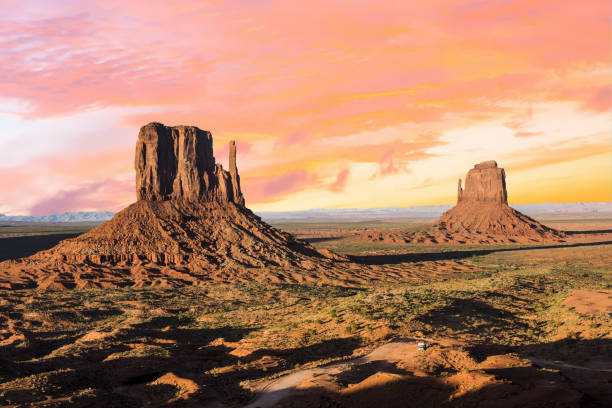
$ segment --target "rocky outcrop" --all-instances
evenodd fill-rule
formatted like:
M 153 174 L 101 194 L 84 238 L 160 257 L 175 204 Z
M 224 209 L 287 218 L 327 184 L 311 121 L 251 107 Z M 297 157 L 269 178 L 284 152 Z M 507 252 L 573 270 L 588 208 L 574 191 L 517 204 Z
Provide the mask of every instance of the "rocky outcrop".
M 158 123 L 151 123 L 140 128 L 135 156 L 137 202 L 120 211 L 110 220 L 75 238 L 64 240 L 54 247 L 26 258 L 0 263 L 0 287 L 53 289 L 134 286 L 167 286 L 200 285 L 212 281 L 233 281 L 272 280 L 280 282 L 279 276 L 292 275 L 291 282 L 320 279 L 312 270 L 332 271 L 335 262 L 347 260 L 328 251 L 320 251 L 300 240 L 265 223 L 245 206 L 236 161 L 236 144 L 232 140 L 229 147 L 229 172 L 214 160 L 212 134 L 191 126 L 168 127 Z
M 240 177 L 238 173 L 236 162 L 236 145 L 235 141 L 231 141 L 229 145 L 229 169 L 230 179 L 232 187 L 232 195 L 233 201 L 237 204 L 244 206 L 245 200 L 241 191 L 240 184 Z
M 463 192 L 462 185 L 462 181 L 460 178 L 458 181 L 458 187 L 457 202 L 458 202 L 462 200 Z
M 449 244 L 493 244 L 516 243 L 559 242 L 566 236 L 561 232 L 548 227 L 510 207 L 508 203 L 504 169 L 499 167 L 495 161 L 487 161 L 475 165 L 468 171 L 464 189 L 459 178 L 458 187 L 457 205 L 443 214 L 429 231 L 397 231 L 377 232 L 362 234 L 365 238 L 374 241 L 383 241 L 396 243 Z
M 475 165 L 474 168 L 469 170 L 467 174 L 464 191 L 461 188 L 461 180 L 459 180 L 459 186 L 458 203 L 463 202 L 479 202 L 507 204 L 507 195 L 505 179 L 505 172 L 503 168 L 499 168 L 496 161 L 487 161 Z
M 236 164 L 236 151 L 235 142 L 230 142 L 230 172 L 224 170 L 221 165 L 215 162 L 211 133 L 192 126 L 167 127 L 159 123 L 149 123 L 140 129 L 136 148 L 135 163 L 137 200 L 158 201 L 174 200 L 195 202 L 216 200 L 220 202 L 231 202 L 243 206 L 244 200 L 240 187 Z
M 522 243 L 548 241 L 557 241 L 563 237 L 562 233 L 547 227 L 533 219 L 515 210 L 508 205 L 505 170 L 497 165 L 496 161 L 491 160 L 479 163 L 469 170 L 466 177 L 465 189 L 461 189 L 461 179 L 459 181 L 457 205 L 443 214 L 434 226 L 435 230 L 444 233 L 444 238 L 469 243 Z

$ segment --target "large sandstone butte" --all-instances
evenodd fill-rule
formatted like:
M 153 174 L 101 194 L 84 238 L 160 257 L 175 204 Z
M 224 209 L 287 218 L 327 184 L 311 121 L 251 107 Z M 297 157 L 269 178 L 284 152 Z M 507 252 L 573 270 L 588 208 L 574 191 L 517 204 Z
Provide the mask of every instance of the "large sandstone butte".
M 302 274 L 293 280 L 317 280 L 316 270 L 331 270 L 334 261 L 344 259 L 329 252 L 316 250 L 307 243 L 268 225 L 246 208 L 236 164 L 236 144 L 230 143 L 229 172 L 214 160 L 212 134 L 196 127 L 186 126 L 168 127 L 158 123 L 151 123 L 141 128 L 137 141 L 135 158 L 137 201 L 118 213 L 109 221 L 75 238 L 64 240 L 54 247 L 26 258 L 0 263 L 0 287 L 53 289 L 134 286 L 166 286 L 197 285 L 212 281 L 227 281 L 260 279 L 283 280 L 276 271 L 290 269 Z
M 504 168 L 499 168 L 495 161 L 488 161 L 477 164 L 468 171 L 464 189 L 459 179 L 457 205 L 444 213 L 429 231 L 398 231 L 373 232 L 364 234 L 365 239 L 376 241 L 434 244 L 439 243 L 497 244 L 518 243 L 560 242 L 565 238 L 564 233 L 545 226 L 524 214 L 517 211 L 508 205 Z
M 230 142 L 230 172 L 224 171 L 221 165 L 215 163 L 211 133 L 189 126 L 168 127 L 158 123 L 151 123 L 141 128 L 137 142 L 135 163 L 137 200 L 160 201 L 173 200 L 187 202 L 217 201 L 222 203 L 231 202 L 241 206 L 245 204 L 240 187 L 239 177 L 236 166 L 236 146 L 234 141 Z
M 466 177 L 465 190 L 461 189 L 461 179 L 459 179 L 458 194 L 457 204 L 470 203 L 488 203 L 500 205 L 507 205 L 507 194 L 505 180 L 505 173 L 504 169 L 497 167 L 496 161 L 488 161 L 482 163 L 476 164 L 473 169 L 469 170 Z

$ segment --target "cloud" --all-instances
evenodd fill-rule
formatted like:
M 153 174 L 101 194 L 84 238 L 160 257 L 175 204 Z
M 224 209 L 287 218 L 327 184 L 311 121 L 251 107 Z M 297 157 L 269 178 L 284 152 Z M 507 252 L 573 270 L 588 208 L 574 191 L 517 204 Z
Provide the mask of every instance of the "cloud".
M 243 178 L 242 185 L 246 199 L 251 202 L 267 202 L 277 200 L 289 194 L 302 190 L 315 183 L 316 179 L 311 176 L 305 170 L 296 170 L 276 177 L 256 178 Z
M 514 136 L 520 138 L 537 136 L 542 135 L 542 132 L 538 132 L 522 131 L 518 131 L 514 133 Z
M 550 8 L 550 0 L 487 3 L 474 8 L 462 1 L 433 1 L 426 4 L 387 4 L 374 10 L 370 6 L 312 1 L 307 9 L 277 1 L 261 3 L 198 3 L 177 0 L 172 7 L 110 1 L 91 14 L 92 3 L 85 1 L 69 7 L 57 4 L 36 15 L 15 13 L 4 18 L 0 38 L 3 51 L 2 94 L 32 103 L 32 115 L 54 115 L 92 107 L 147 105 L 185 106 L 202 114 L 199 120 L 218 121 L 225 128 L 264 126 L 290 138 L 295 129 L 309 127 L 309 137 L 321 137 L 321 129 L 335 129 L 334 118 L 363 127 L 374 118 L 378 127 L 392 124 L 411 115 L 417 120 L 461 108 L 467 101 L 456 96 L 467 82 L 481 80 L 482 87 L 471 87 L 470 96 L 501 97 L 499 89 L 534 100 L 546 98 L 548 93 L 533 89 L 539 82 L 511 80 L 508 76 L 554 78 L 559 69 L 574 69 L 582 64 L 609 60 L 610 52 L 605 43 L 588 39 L 609 37 L 609 23 L 602 22 L 602 16 L 610 16 L 610 6 L 600 1 L 580 11 L 564 0 Z M 441 98 L 431 102 L 426 95 L 434 87 Z M 567 87 L 558 74 L 554 86 Z M 480 109 L 491 105 L 491 99 L 478 103 Z M 410 25 L 398 16 L 413 15 Z M 561 31 L 554 29 L 559 26 L 576 28 Z M 436 109 L 424 105 L 435 103 Z
M 329 186 L 329 190 L 337 193 L 342 192 L 345 190 L 350 173 L 350 169 L 343 169 L 343 170 L 339 172 L 337 176 L 335 181 L 331 184 Z
M 612 108 L 612 86 L 608 85 L 597 88 L 589 97 L 584 100 L 582 108 L 597 112 L 609 112 Z
M 394 151 L 390 150 L 381 157 L 378 164 L 378 170 L 372 177 L 372 179 L 379 177 L 383 177 L 388 175 L 397 174 L 401 172 L 408 172 L 407 164 L 404 162 L 394 157 Z
M 533 109 L 530 107 L 523 111 L 516 113 L 507 121 L 503 124 L 508 128 L 516 131 L 533 126 Z
M 274 148 L 277 149 L 282 149 L 296 145 L 301 144 L 309 140 L 308 136 L 305 132 L 299 131 L 295 131 L 280 139 L 275 143 Z
M 134 183 L 130 181 L 120 181 L 111 179 L 107 179 L 78 185 L 68 189 L 61 190 L 54 194 L 39 201 L 28 210 L 31 215 L 46 215 L 60 212 L 108 209 L 116 209 L 116 203 L 113 199 L 117 193 L 124 193 L 133 192 L 135 188 Z
M 89 110 L 112 106 L 131 106 L 141 104 L 160 104 L 192 101 L 201 95 L 202 86 L 196 86 L 193 81 L 207 70 L 202 63 L 198 72 L 192 72 L 189 78 L 176 74 L 179 69 L 188 69 L 189 62 L 181 58 L 172 58 L 165 49 L 162 53 L 151 38 L 113 37 L 123 30 L 121 17 L 101 12 L 96 18 L 88 12 L 70 13 L 64 9 L 65 15 L 24 20 L 19 19 L 4 21 L 0 26 L 0 47 L 4 63 L 0 67 L 0 77 L 11 79 L 0 87 L 0 93 L 30 102 L 31 110 L 25 114 L 30 117 L 51 116 L 81 110 Z M 106 20 L 106 24 L 100 24 L 100 20 Z
M 378 170 L 369 178 L 372 180 L 378 178 L 410 172 L 407 161 L 409 157 L 416 158 L 419 154 L 414 151 L 407 154 L 405 147 L 399 139 L 391 144 L 386 146 L 385 150 L 382 153 L 378 161 Z M 425 157 L 430 157 L 430 155 L 423 152 L 420 153 Z
M 38 155 L 22 163 L 4 168 L 0 166 L 0 187 L 6 211 L 12 215 L 20 215 L 29 214 L 32 207 L 41 206 L 37 211 L 44 211 L 56 200 L 67 203 L 72 191 L 83 190 L 83 193 L 73 197 L 87 208 L 102 210 L 115 210 L 135 200 L 133 160 L 133 151 L 120 149 L 116 151 L 101 151 L 97 153 L 88 153 L 59 156 L 53 155 L 42 156 Z M 95 195 L 93 189 L 97 183 L 107 184 L 99 186 L 105 199 Z M 82 200 L 88 190 L 91 201 L 89 206 Z M 120 185 L 131 185 L 133 188 L 113 188 Z M 116 184 L 120 182 L 128 184 Z
M 233 2 L 177 0 L 170 5 L 160 2 L 108 0 L 104 2 L 8 0 L 0 17 L 0 108 L 3 123 L 11 123 L 0 136 L 0 147 L 11 152 L 0 182 L 5 208 L 29 208 L 31 203 L 96 179 L 121 178 L 132 168 L 133 142 L 139 126 L 154 120 L 169 124 L 189 124 L 213 131 L 217 141 L 237 140 L 243 179 L 252 181 L 252 201 L 278 199 L 310 189 L 342 199 L 329 191 L 329 172 L 351 167 L 343 192 L 362 179 L 356 168 L 384 184 L 436 157 L 433 151 L 442 144 L 462 145 L 462 139 L 441 140 L 439 136 L 484 123 L 506 121 L 508 133 L 483 136 L 482 144 L 488 146 L 492 138 L 511 139 L 507 154 L 521 151 L 522 145 L 547 137 L 553 130 L 545 128 L 529 107 L 564 102 L 583 108 L 583 129 L 573 137 L 601 130 L 588 119 L 595 113 L 609 113 L 612 108 L 610 30 L 611 2 L 597 0 L 580 9 L 570 0 L 520 0 L 512 1 L 446 0 L 387 2 L 374 8 L 366 2 L 309 1 L 307 5 L 275 0 L 260 2 Z M 441 166 L 450 167 L 466 150 L 441 154 Z M 216 151 L 221 162 L 227 157 L 226 146 Z M 541 148 L 535 155 L 546 161 L 546 152 Z M 568 150 L 566 161 L 581 153 Z M 558 109 L 555 114 L 560 120 L 565 111 Z M 433 132 L 430 138 L 419 136 L 424 132 Z
M 539 149 L 526 149 L 522 148 L 512 153 L 508 166 L 516 170 L 536 169 L 545 166 L 555 164 L 564 163 L 599 155 L 607 152 L 612 154 L 612 147 L 609 140 L 609 134 L 592 134 L 564 141 L 560 140 L 553 144 L 547 146 L 544 156 Z

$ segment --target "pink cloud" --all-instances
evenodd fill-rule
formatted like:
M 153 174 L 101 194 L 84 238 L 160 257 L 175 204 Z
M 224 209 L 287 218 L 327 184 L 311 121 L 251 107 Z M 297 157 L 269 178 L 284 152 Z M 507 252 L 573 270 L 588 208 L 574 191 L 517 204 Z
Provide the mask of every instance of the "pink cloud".
M 597 112 L 606 112 L 612 110 L 612 86 L 608 85 L 609 86 L 604 86 L 597 89 L 584 101 L 583 106 L 586 109 L 591 110 Z
M 74 199 L 77 207 L 104 210 L 115 210 L 135 200 L 135 189 L 133 173 L 133 153 L 126 150 L 119 150 L 60 157 L 55 155 L 34 157 L 21 165 L 0 169 L 0 188 L 3 192 L 2 201 L 12 215 L 30 214 L 32 210 L 40 212 L 52 210 L 54 200 L 61 207 L 68 205 L 69 199 Z M 89 205 L 85 202 L 89 196 Z
M 27 100 L 33 105 L 35 115 L 56 114 L 86 107 L 128 105 L 185 105 L 205 113 L 208 121 L 220 115 L 224 126 L 237 126 L 239 122 L 255 120 L 256 124 L 277 128 L 276 122 L 287 122 L 281 131 L 289 135 L 296 127 L 335 112 L 345 118 L 359 113 L 363 103 L 344 98 L 353 94 L 408 89 L 425 84 L 438 84 L 451 96 L 464 82 L 463 73 L 476 73 L 490 66 L 500 66 L 499 72 L 485 75 L 493 80 L 510 74 L 529 75 L 551 67 L 556 69 L 580 62 L 607 61 L 611 52 L 605 43 L 588 39 L 609 35 L 610 4 L 599 0 L 578 11 L 573 2 L 543 0 L 485 4 L 467 7 L 465 1 L 433 1 L 426 4 L 396 3 L 374 8 L 365 3 L 352 4 L 311 1 L 307 9 L 278 1 L 247 3 L 196 2 L 179 0 L 170 7 L 139 2 L 110 1 L 94 9 L 88 1 L 63 9 L 61 5 L 46 8 L 47 17 L 14 18 L 4 22 L 0 34 L 4 62 L 0 74 L 11 80 L 3 83 L 3 94 Z M 398 111 L 416 98 L 417 93 L 394 96 L 389 108 Z M 559 26 L 572 27 L 585 35 L 574 36 L 571 30 L 556 30 Z M 362 107 L 369 112 L 375 105 L 370 99 Z M 516 93 L 532 84 L 522 80 Z M 492 84 L 482 92 L 490 93 L 497 87 Z M 505 61 L 496 61 L 502 55 L 514 56 Z M 406 23 L 405 14 L 412 17 L 410 25 Z M 241 120 L 236 122 L 236 112 L 240 112 Z
M 116 202 L 112 199 L 118 194 L 125 194 L 133 192 L 135 188 L 134 182 L 120 181 L 110 179 L 81 184 L 69 189 L 61 190 L 54 194 L 39 201 L 30 208 L 30 214 L 35 215 L 46 215 L 54 213 L 70 211 L 79 211 L 92 209 L 101 210 L 117 210 Z
M 510 129 L 517 131 L 526 127 L 529 127 L 533 125 L 533 111 L 531 107 L 523 111 L 515 113 L 512 118 L 503 124 Z
M 519 138 L 523 138 L 537 136 L 542 134 L 542 132 L 521 131 L 520 131 L 518 131 L 514 133 L 514 136 Z
M 299 131 L 294 131 L 289 134 L 276 142 L 274 148 L 277 149 L 281 149 L 298 144 L 300 144 L 308 140 L 309 140 L 308 136 L 305 132 Z
M 256 178 L 244 178 L 242 184 L 246 200 L 252 202 L 268 202 L 277 200 L 287 195 L 304 189 L 310 185 L 316 183 L 316 179 L 311 176 L 305 170 L 297 170 L 276 177 Z
M 347 183 L 348 177 L 350 173 L 349 169 L 345 169 L 341 171 L 340 171 L 337 176 L 335 181 L 329 186 L 329 190 L 333 192 L 338 192 L 336 193 L 342 192 L 345 190 Z
M 298 170 L 266 181 L 263 187 L 263 192 L 268 196 L 274 196 L 291 191 L 295 191 L 296 188 L 305 184 L 308 179 L 308 173 L 305 171 L 300 171 Z
M 373 180 L 377 178 L 402 173 L 409 173 L 410 171 L 405 160 L 401 157 L 404 152 L 403 146 L 399 140 L 387 146 L 386 150 L 383 152 L 378 161 L 378 170 L 372 175 L 370 179 Z
M 2 180 L 3 200 L 17 208 L 24 192 L 40 202 L 40 185 L 74 186 L 119 175 L 132 166 L 132 144 L 120 140 L 115 123 L 128 124 L 135 138 L 139 126 L 154 120 L 170 124 L 192 124 L 212 131 L 214 135 L 239 135 L 239 156 L 262 138 L 279 141 L 254 170 L 251 202 L 274 199 L 307 188 L 330 188 L 313 178 L 319 167 L 343 168 L 346 161 L 376 163 L 378 177 L 407 171 L 407 161 L 427 158 L 427 148 L 440 143 L 438 138 L 373 147 L 363 139 L 340 152 L 318 151 L 316 141 L 407 124 L 424 127 L 457 126 L 449 118 L 477 121 L 516 115 L 507 125 L 520 137 L 532 136 L 533 120 L 528 113 L 512 107 L 549 102 L 570 101 L 588 111 L 603 112 L 611 111 L 610 77 L 596 72 L 611 68 L 612 51 L 609 46 L 612 6 L 608 0 L 592 0 L 587 7 L 579 7 L 571 0 L 524 0 L 508 1 L 446 0 L 387 2 L 372 6 L 372 2 L 312 0 L 305 4 L 275 0 L 265 2 L 178 0 L 171 3 L 115 0 L 67 2 L 62 1 L 6 0 L 0 18 L 0 105 L 6 98 L 26 107 L 21 115 L 28 118 L 65 116 L 108 108 L 125 109 L 112 120 L 84 128 L 81 137 L 70 139 L 69 148 L 56 150 L 54 161 L 42 154 L 40 164 L 8 169 L 2 173 L 23 174 L 22 182 Z M 123 155 L 93 152 L 118 149 L 120 142 L 131 149 Z M 66 204 L 69 189 L 57 187 L 57 201 Z M 217 150 L 218 160 L 226 161 L 227 147 Z M 121 166 L 109 166 L 111 160 L 122 161 Z M 73 195 L 77 202 L 87 194 Z

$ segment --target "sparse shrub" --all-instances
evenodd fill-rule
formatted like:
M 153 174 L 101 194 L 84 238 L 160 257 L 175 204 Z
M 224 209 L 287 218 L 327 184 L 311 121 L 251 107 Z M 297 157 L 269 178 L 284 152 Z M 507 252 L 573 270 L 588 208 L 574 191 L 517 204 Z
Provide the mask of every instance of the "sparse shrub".
M 305 345 L 310 343 L 313 337 L 314 337 L 318 334 L 317 333 L 315 329 L 310 329 L 303 333 L 303 334 L 301 338 L 300 343 Z
M 351 322 L 345 329 L 345 331 L 347 334 L 351 334 L 356 332 L 358 330 L 359 326 L 356 322 Z

